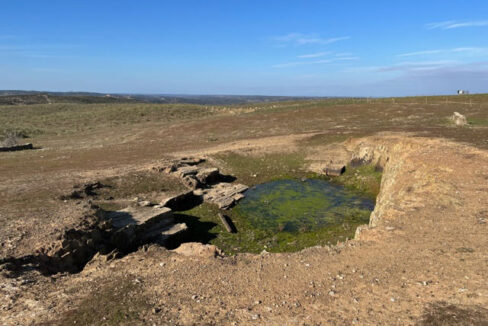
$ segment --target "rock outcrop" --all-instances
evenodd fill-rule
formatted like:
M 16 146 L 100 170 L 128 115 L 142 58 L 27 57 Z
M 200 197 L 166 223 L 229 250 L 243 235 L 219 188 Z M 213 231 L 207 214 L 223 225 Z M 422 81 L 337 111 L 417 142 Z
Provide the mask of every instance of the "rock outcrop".
M 104 211 L 99 209 L 86 216 L 86 220 L 80 226 L 65 231 L 59 240 L 47 247 L 41 248 L 33 255 L 19 259 L 11 259 L 12 264 L 28 265 L 33 263 L 44 274 L 48 275 L 63 272 L 78 272 L 97 254 L 107 255 L 107 259 L 118 258 L 146 243 L 156 243 L 165 246 L 176 237 L 187 229 L 186 223 L 175 223 L 171 209 L 165 207 L 161 208 L 155 207 L 128 207 L 119 211 Z
M 156 242 L 164 246 L 169 238 L 188 229 L 184 223 L 176 224 L 171 209 L 166 207 L 128 207 L 123 210 L 105 213 L 105 218 L 110 221 L 113 229 L 110 239 L 111 244 L 118 249 L 127 250 L 149 241 Z
M 466 117 L 458 112 L 454 112 L 452 116 L 451 115 L 451 120 L 454 122 L 456 126 L 464 126 L 468 124 Z
M 238 201 L 244 197 L 243 193 L 249 188 L 245 185 L 226 182 L 229 177 L 221 174 L 218 168 L 205 166 L 198 166 L 206 160 L 203 158 L 182 158 L 184 159 L 170 161 L 157 170 L 172 174 L 178 177 L 186 187 L 192 190 L 192 191 L 173 197 L 164 199 L 160 206 L 170 207 L 176 210 L 181 210 L 185 203 L 189 201 L 195 201 L 195 196 L 201 196 L 202 201 L 217 205 L 221 209 L 227 209 L 231 207 Z

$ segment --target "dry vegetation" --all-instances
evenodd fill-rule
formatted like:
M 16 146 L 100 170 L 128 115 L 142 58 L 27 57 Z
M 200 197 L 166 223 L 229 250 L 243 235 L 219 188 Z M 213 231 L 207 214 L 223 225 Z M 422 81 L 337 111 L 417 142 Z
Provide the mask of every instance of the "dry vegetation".
M 251 184 L 286 175 L 304 164 L 305 154 L 325 145 L 384 132 L 393 132 L 414 137 L 439 137 L 468 144 L 480 150 L 488 150 L 488 95 L 370 99 L 337 99 L 220 106 L 127 103 L 77 104 L 64 103 L 0 106 L 0 134 L 14 132 L 25 136 L 40 149 L 22 152 L 0 153 L 0 208 L 1 238 L 0 257 L 27 255 L 56 240 L 62 230 L 78 224 L 83 215 L 83 205 L 58 199 L 73 190 L 73 185 L 96 180 L 111 186 L 101 191 L 99 203 L 109 205 L 109 196 L 128 201 L 135 196 L 155 201 L 164 193 L 177 192 L 183 188 L 172 180 L 148 171 L 164 158 L 185 153 L 211 153 L 211 158 L 236 174 L 240 181 Z M 305 254 L 306 262 L 299 256 L 275 256 L 277 269 L 255 257 L 245 256 L 240 260 L 232 258 L 207 264 L 191 261 L 183 270 L 180 261 L 161 249 L 152 249 L 147 253 L 137 252 L 113 264 L 95 260 L 87 272 L 74 275 L 58 275 L 51 278 L 29 274 L 17 280 L 5 279 L 8 286 L 22 288 L 23 294 L 9 295 L 1 312 L 7 325 L 41 322 L 57 324 L 146 324 L 154 319 L 159 324 L 186 324 L 199 323 L 195 316 L 203 316 L 208 323 L 231 323 L 234 319 L 258 323 L 264 313 L 277 316 L 295 311 L 300 317 L 294 324 L 306 323 L 307 308 L 313 306 L 318 286 L 330 286 L 330 279 L 343 273 L 355 278 L 354 288 L 339 290 L 351 296 L 351 300 L 334 301 L 327 287 L 323 304 L 331 309 L 327 317 L 336 324 L 343 314 L 345 324 L 353 322 L 353 298 L 371 294 L 371 300 L 364 298 L 364 306 L 378 298 L 392 298 L 391 287 L 399 297 L 412 295 L 412 299 L 395 307 L 402 322 L 430 324 L 454 324 L 456 316 L 465 316 L 466 325 L 487 323 L 486 310 L 479 306 L 486 302 L 484 292 L 471 298 L 459 297 L 449 303 L 439 303 L 451 294 L 447 289 L 455 282 L 456 290 L 463 287 L 459 272 L 478 281 L 475 265 L 463 266 L 462 271 L 439 271 L 445 276 L 432 276 L 422 268 L 427 265 L 410 256 L 393 260 L 390 267 L 382 265 L 381 271 L 376 269 L 377 253 L 367 253 L 365 258 L 351 252 L 352 262 L 362 265 L 363 271 L 353 275 L 349 272 L 353 266 L 341 267 L 338 256 L 329 257 L 332 276 L 321 270 L 308 271 L 304 264 L 320 264 L 312 250 Z M 438 261 L 447 265 L 456 262 L 474 264 L 486 260 L 486 250 L 479 245 L 474 253 L 454 253 L 453 245 L 447 243 Z M 222 282 L 216 293 L 199 282 L 190 282 L 181 288 L 164 282 L 164 276 L 174 281 L 179 277 L 171 271 L 180 269 L 182 279 L 193 280 L 205 273 L 215 273 Z M 289 277 L 294 290 L 303 295 L 302 302 L 292 300 L 294 294 L 284 289 L 277 294 L 263 293 L 260 284 L 268 284 L 276 289 L 281 288 L 287 263 L 299 266 Z M 403 323 L 388 319 L 396 314 L 390 301 L 360 312 L 366 320 L 389 320 L 390 324 Z M 415 282 L 430 282 L 429 277 L 445 282 L 436 288 L 441 298 L 424 299 L 436 291 L 422 286 L 422 302 L 430 305 L 413 306 Z M 455 110 L 467 116 L 469 126 L 456 127 L 448 119 Z M 270 278 L 257 285 L 249 273 L 258 273 L 259 269 L 270 272 Z M 252 290 L 277 306 L 253 304 Z M 202 296 L 213 310 L 202 308 L 193 295 Z M 419 255 L 426 256 L 439 250 L 433 243 Z M 33 308 L 33 319 L 20 311 L 30 304 Z M 237 274 L 240 288 L 233 288 L 233 279 L 226 272 Z M 285 145 L 273 146 L 275 140 L 292 136 Z M 423 279 L 402 281 L 404 273 Z M 260 164 L 264 152 L 269 152 L 267 164 Z M 366 285 L 356 277 L 361 274 L 368 278 Z M 400 292 L 403 281 L 411 292 Z M 388 246 L 375 249 L 389 255 Z M 133 284 L 136 278 L 147 278 L 146 282 Z M 114 283 L 107 275 L 124 281 Z M 416 230 L 420 236 L 426 231 L 420 227 Z M 401 263 L 411 264 L 402 271 Z M 457 239 L 456 247 L 464 247 Z M 402 241 L 412 244 L 406 236 Z M 61 303 L 58 298 L 70 298 Z M 316 281 L 324 275 L 327 280 Z

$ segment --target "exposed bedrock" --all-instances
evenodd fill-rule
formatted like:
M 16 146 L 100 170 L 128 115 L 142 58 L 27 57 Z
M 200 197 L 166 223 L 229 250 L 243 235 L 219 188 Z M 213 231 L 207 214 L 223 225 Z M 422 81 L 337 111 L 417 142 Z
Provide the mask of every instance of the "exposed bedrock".
M 192 191 L 187 192 L 176 196 L 164 199 L 161 203 L 161 206 L 169 207 L 175 210 L 185 210 L 191 208 L 193 202 L 198 204 L 198 197 L 202 201 L 217 205 L 221 209 L 227 209 L 231 207 L 238 201 L 244 197 L 243 193 L 248 189 L 247 185 L 231 183 L 236 179 L 232 176 L 226 175 L 222 175 L 218 168 L 205 166 L 199 164 L 205 162 L 205 158 L 184 158 L 177 160 L 169 161 L 162 165 L 158 170 L 175 175 L 181 180 L 184 185 Z
M 85 217 L 79 226 L 65 231 L 60 237 L 60 240 L 46 247 L 41 248 L 32 255 L 18 258 L 7 258 L 0 262 L 13 277 L 17 273 L 34 268 L 39 270 L 46 275 L 64 272 L 74 273 L 82 270 L 86 264 L 97 254 L 106 255 L 106 259 L 119 258 L 145 244 L 150 243 L 157 243 L 163 246 L 171 245 L 172 241 L 177 242 L 178 236 L 188 229 L 185 223 L 175 223 L 171 209 L 164 207 L 128 207 L 118 211 L 104 211 L 100 209 L 93 209 Z
M 471 182 L 477 177 L 488 179 L 488 166 L 473 163 L 487 161 L 487 156 L 486 152 L 467 146 L 450 142 L 446 140 L 410 137 L 392 135 L 371 137 L 354 140 L 345 143 L 345 149 L 351 153 L 351 161 L 377 165 L 383 169 L 383 173 L 379 195 L 377 196 L 375 208 L 371 215 L 369 224 L 370 228 L 401 220 L 403 216 L 417 216 L 420 210 L 428 209 L 435 213 L 440 211 L 461 212 L 466 213 L 472 209 L 475 216 L 479 209 L 473 206 L 465 207 L 467 199 L 465 194 L 469 191 L 476 191 L 476 189 L 466 189 L 465 184 L 469 178 L 475 178 Z M 362 228 L 356 232 L 358 236 L 366 228 Z

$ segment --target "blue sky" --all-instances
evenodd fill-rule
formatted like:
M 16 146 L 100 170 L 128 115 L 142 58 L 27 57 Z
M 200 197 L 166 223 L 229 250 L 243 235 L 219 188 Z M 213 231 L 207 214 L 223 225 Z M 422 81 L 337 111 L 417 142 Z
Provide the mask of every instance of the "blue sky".
M 0 89 L 27 89 L 31 90 L 185 94 L 241 94 L 331 96 L 392 96 L 438 94 L 452 94 L 458 89 L 467 89 L 473 92 L 488 92 L 488 1 L 381 1 L 264 1 L 203 0 L 199 1 L 56 1 L 0 0 Z

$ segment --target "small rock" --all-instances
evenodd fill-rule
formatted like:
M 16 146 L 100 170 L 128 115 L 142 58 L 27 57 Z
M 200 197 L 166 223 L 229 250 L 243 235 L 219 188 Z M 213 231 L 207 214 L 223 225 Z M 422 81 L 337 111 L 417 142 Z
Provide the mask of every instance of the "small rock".
M 146 200 L 138 202 L 138 205 L 142 207 L 146 207 L 151 206 L 151 202 Z
M 212 258 L 217 257 L 223 255 L 220 249 L 214 245 L 204 244 L 196 242 L 189 242 L 182 244 L 177 248 L 171 251 L 186 256 L 190 256 L 206 258 Z

